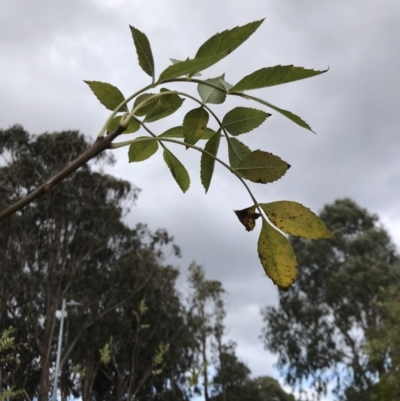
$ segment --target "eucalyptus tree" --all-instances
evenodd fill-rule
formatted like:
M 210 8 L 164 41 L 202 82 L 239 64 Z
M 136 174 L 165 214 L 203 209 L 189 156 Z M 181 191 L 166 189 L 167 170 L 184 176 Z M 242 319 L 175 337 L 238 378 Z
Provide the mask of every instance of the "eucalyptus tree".
M 258 20 L 214 35 L 199 47 L 194 57 L 183 61 L 172 59 L 172 63 L 156 78 L 154 61 L 150 43 L 146 35 L 135 27 L 130 27 L 140 66 L 151 79 L 150 83 L 127 97 L 116 87 L 108 83 L 95 81 L 85 81 L 101 103 L 112 112 L 99 133 L 96 142 L 67 166 L 34 190 L 22 193 L 0 214 L 0 220 L 16 212 L 47 192 L 90 160 L 108 149 L 129 146 L 128 157 L 130 163 L 141 162 L 151 157 L 161 148 L 164 160 L 173 177 L 183 192 L 187 191 L 190 185 L 190 178 L 186 169 L 170 149 L 170 145 L 178 145 L 201 153 L 200 170 L 201 181 L 207 193 L 212 180 L 215 164 L 220 164 L 242 183 L 250 198 L 250 206 L 235 213 L 248 231 L 253 229 L 257 219 L 261 217 L 262 227 L 258 242 L 258 253 L 265 272 L 279 288 L 289 288 L 295 280 L 297 269 L 296 257 L 288 240 L 277 228 L 285 233 L 315 239 L 332 237 L 323 222 L 307 208 L 296 202 L 286 201 L 259 203 L 250 189 L 248 181 L 261 184 L 271 183 L 282 177 L 290 167 L 288 163 L 272 153 L 261 150 L 252 150 L 238 138 L 263 124 L 272 115 L 262 110 L 243 106 L 235 107 L 219 119 L 210 106 L 221 104 L 231 97 L 252 101 L 282 115 L 301 127 L 312 132 L 310 125 L 297 115 L 258 97 L 250 95 L 249 91 L 287 83 L 319 75 L 325 72 L 288 65 L 278 65 L 259 69 L 247 75 L 234 84 L 229 83 L 224 73 L 217 77 L 203 79 L 197 78 L 200 72 L 214 65 L 234 51 L 258 29 L 264 20 Z M 163 132 L 155 132 L 151 127 L 151 123 L 171 115 L 185 104 L 192 104 L 184 116 L 182 124 L 168 129 Z M 197 84 L 199 98 L 172 88 L 173 83 Z M 224 160 L 217 154 L 222 140 L 226 140 L 228 153 Z M 132 138 L 119 141 L 114 141 L 123 134 L 133 134 Z M 199 146 L 203 140 L 205 145 Z
M 262 313 L 266 324 L 263 333 L 266 348 L 279 355 L 278 366 L 290 385 L 312 384 L 319 394 L 325 393 L 330 383 L 338 400 L 365 401 L 371 399 L 377 382 L 388 374 L 391 356 L 387 352 L 375 353 L 373 357 L 365 351 L 366 342 L 374 340 L 370 345 L 379 344 L 384 318 L 389 323 L 394 316 L 385 314 L 381 304 L 388 300 L 385 294 L 389 291 L 399 292 L 400 276 L 398 266 L 400 258 L 388 233 L 381 225 L 377 216 L 362 208 L 349 199 L 341 199 L 325 207 L 320 215 L 336 238 L 317 242 L 291 237 L 291 242 L 297 254 L 300 268 L 296 285 L 285 292 L 279 292 L 279 307 L 266 307 Z M 389 349 L 382 347 L 381 351 Z
M 118 395 L 117 399 L 124 399 L 130 388 L 140 389 L 142 393 L 153 394 L 155 390 L 165 394 L 167 386 L 175 386 L 177 394 L 188 367 L 191 341 L 184 323 L 184 310 L 174 287 L 178 271 L 163 264 L 163 250 L 165 245 L 172 244 L 172 239 L 164 229 L 151 233 L 143 224 L 131 229 L 122 222 L 125 202 L 136 200 L 138 190 L 129 183 L 93 170 L 90 165 L 86 165 L 42 198 L 36 200 L 0 224 L 0 263 L 2 270 L 0 281 L 0 329 L 4 330 L 12 325 L 16 328 L 15 339 L 20 363 L 10 369 L 3 365 L 2 376 L 4 386 L 25 389 L 31 399 L 48 400 L 56 352 L 55 335 L 57 328 L 56 313 L 64 297 L 80 302 L 82 306 L 68 310 L 61 364 L 60 388 L 63 400 L 70 394 L 89 400 L 95 394 Z M 4 204 L 6 199 L 14 199 L 28 192 L 40 182 L 47 179 L 55 169 L 62 168 L 91 146 L 80 133 L 72 131 L 31 136 L 18 125 L 6 130 L 0 130 L 0 154 L 5 157 L 0 169 L 0 202 Z M 115 380 L 103 380 L 107 385 L 103 393 L 99 385 L 101 376 L 113 369 L 111 364 L 102 363 L 100 351 L 110 340 L 113 336 L 112 358 L 123 370 L 119 384 L 115 386 Z M 139 328 L 134 315 L 142 301 L 147 305 L 146 322 Z M 112 163 L 112 157 L 104 153 L 96 161 Z M 168 344 L 168 352 L 160 353 L 163 343 Z M 137 368 L 127 376 L 128 365 Z M 138 357 L 143 362 L 138 369 Z

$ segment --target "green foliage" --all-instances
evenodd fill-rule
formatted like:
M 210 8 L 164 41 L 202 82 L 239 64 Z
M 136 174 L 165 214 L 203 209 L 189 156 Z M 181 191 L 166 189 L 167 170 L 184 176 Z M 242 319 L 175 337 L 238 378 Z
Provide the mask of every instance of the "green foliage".
M 101 104 L 105 106 L 109 110 L 115 111 L 119 106 L 125 99 L 121 91 L 116 87 L 108 83 L 101 82 L 97 81 L 84 81 L 90 88 Z M 126 105 L 122 106 L 122 110 L 117 111 L 123 111 L 127 112 L 128 110 Z
M 188 173 L 186 169 L 183 165 L 169 150 L 165 148 L 163 156 L 165 161 L 171 172 L 175 180 L 183 192 L 187 191 L 190 185 L 190 178 Z
M 219 104 L 223 103 L 225 101 L 226 97 L 224 81 L 224 74 L 220 77 L 216 78 L 206 79 L 205 82 L 217 86 L 223 90 L 219 90 L 207 85 L 203 84 L 199 84 L 197 89 L 201 98 L 204 103 Z
M 222 121 L 222 126 L 232 135 L 236 136 L 241 134 L 246 133 L 256 128 L 262 124 L 270 114 L 264 112 L 260 110 L 250 108 L 242 107 L 236 107 L 225 115 Z
M 279 355 L 278 366 L 291 386 L 313 385 L 317 393 L 324 394 L 330 385 L 337 399 L 348 401 L 371 401 L 376 390 L 376 383 L 395 373 L 398 362 L 391 366 L 390 360 L 396 361 L 396 349 L 388 345 L 390 328 L 396 326 L 383 306 L 389 299 L 388 295 L 393 287 L 394 293 L 399 294 L 400 272 L 398 266 L 400 258 L 387 232 L 383 229 L 376 216 L 361 208 L 349 199 L 341 199 L 321 210 L 320 217 L 335 237 L 316 242 L 306 238 L 290 237 L 290 241 L 296 253 L 299 267 L 295 286 L 279 294 L 279 307 L 267 307 L 263 312 L 265 323 L 263 334 L 266 348 Z M 273 207 L 266 205 L 261 206 L 271 218 L 282 219 L 281 226 L 296 231 L 296 235 L 309 235 L 308 223 L 302 225 L 302 232 L 297 231 L 295 221 L 291 222 L 291 209 L 293 204 L 273 203 Z M 318 221 L 304 209 L 303 218 Z M 312 231 L 329 234 L 322 225 Z M 398 333 L 398 328 L 391 332 L 396 337 Z M 366 342 L 371 353 L 366 352 Z M 396 399 L 389 397 L 381 400 Z
M 132 118 L 129 122 L 128 126 L 124 132 L 124 134 L 127 134 L 134 133 L 140 129 L 140 123 L 134 118 Z M 112 119 L 109 123 L 106 129 L 110 132 L 114 131 L 119 125 L 121 121 L 122 116 L 117 116 Z
M 280 65 L 272 67 L 264 68 L 260 69 L 245 77 L 232 87 L 230 91 L 242 92 L 246 90 L 250 90 L 273 86 L 304 79 L 324 73 L 326 70 L 322 71 L 318 71 L 307 69 L 300 67 L 294 67 L 293 65 L 283 66 Z
M 212 55 L 222 54 L 227 55 L 229 54 L 238 47 L 252 35 L 256 31 L 263 21 L 263 20 L 252 22 L 240 27 L 236 27 L 230 30 L 226 30 L 213 36 L 204 43 L 198 50 L 195 57 L 196 59 Z
M 215 164 L 215 157 L 218 151 L 219 145 L 220 143 L 221 133 L 219 129 L 207 142 L 204 149 L 207 153 L 203 153 L 201 157 L 201 181 L 207 193 L 211 182 Z
M 15 338 L 13 335 L 16 331 L 15 327 L 10 326 L 9 328 L 3 330 L 0 337 L 0 372 L 2 373 L 0 376 L 0 401 L 4 401 L 16 398 L 19 395 L 23 394 L 25 392 L 22 390 L 16 390 L 14 386 L 11 386 L 3 376 L 6 372 L 7 377 L 7 371 L 11 363 L 12 364 L 19 364 L 20 362 L 18 358 L 14 354 L 14 350 L 16 347 L 15 342 Z M 5 372 L 2 372 L 5 367 Z
M 138 162 L 143 161 L 149 158 L 158 151 L 158 143 L 154 141 L 146 140 L 148 141 L 139 140 L 142 138 L 150 138 L 148 137 L 139 137 L 137 142 L 133 141 L 129 147 L 128 155 L 129 157 L 129 162 Z
M 150 84 L 125 98 L 120 90 L 111 84 L 95 81 L 85 81 L 98 99 L 105 107 L 113 111 L 98 135 L 98 141 L 93 145 L 95 151 L 88 150 L 71 168 L 71 172 L 105 149 L 129 146 L 128 156 L 130 162 L 144 161 L 156 153 L 159 145 L 163 147 L 163 157 L 175 180 L 183 192 L 187 191 L 190 185 L 189 175 L 182 163 L 165 146 L 166 141 L 201 152 L 200 168 L 201 181 L 207 193 L 211 183 L 216 161 L 228 169 L 244 186 L 249 193 L 252 204 L 246 209 L 256 211 L 262 220 L 259 248 L 260 259 L 266 272 L 279 287 L 286 288 L 292 283 L 296 273 L 296 261 L 290 244 L 274 232 L 277 227 L 288 233 L 304 235 L 308 238 L 328 238 L 330 234 L 316 216 L 300 205 L 291 202 L 290 210 L 271 211 L 258 202 L 245 180 L 263 184 L 275 182 L 285 174 L 290 165 L 279 157 L 263 150 L 252 151 L 235 137 L 249 132 L 259 127 L 271 115 L 265 111 L 247 107 L 234 107 L 220 120 L 210 108 L 209 104 L 222 104 L 231 96 L 251 100 L 278 112 L 300 126 L 311 131 L 311 127 L 296 114 L 278 107 L 265 100 L 248 95 L 245 91 L 283 84 L 319 75 L 325 72 L 288 65 L 262 68 L 244 77 L 235 86 L 225 81 L 225 72 L 216 78 L 196 79 L 199 73 L 227 56 L 247 40 L 262 25 L 262 19 L 215 34 L 201 45 L 193 58 L 182 61 L 171 59 L 173 64 L 162 71 L 156 83 L 154 61 L 149 40 L 144 33 L 132 26 L 130 28 L 140 67 L 153 79 Z M 160 134 L 153 132 L 147 124 L 170 116 L 182 107 L 185 99 L 196 104 L 184 116 L 182 126 L 171 128 Z M 189 94 L 163 87 L 157 93 L 147 92 L 163 84 L 176 82 L 196 83 L 200 99 Z M 227 140 L 229 164 L 222 159 L 218 153 L 221 137 Z M 133 134 L 139 131 L 138 137 L 122 142 L 113 141 L 123 132 Z M 277 249 L 266 248 L 265 240 L 271 236 Z M 255 218 L 245 224 L 246 229 L 255 228 Z M 208 140 L 203 147 L 197 145 L 200 140 Z M 151 136 L 144 136 L 139 132 L 142 128 Z M 43 186 L 37 196 L 49 189 Z M 63 179 L 58 177 L 52 184 Z M 274 218 L 273 214 L 279 214 L 278 218 Z M 217 126 L 209 128 L 212 123 Z
M 138 61 L 140 66 L 143 70 L 145 72 L 154 79 L 154 73 L 155 75 L 154 66 L 154 62 L 152 53 L 149 41 L 146 35 L 134 27 L 130 26 L 131 31 L 138 57 Z
M 162 88 L 160 91 L 161 94 L 166 92 L 165 96 L 160 97 L 155 105 L 146 115 L 144 122 L 153 122 L 169 116 L 179 109 L 183 103 L 184 99 L 180 98 L 176 93 L 170 93 L 169 89 Z
M 183 128 L 184 142 L 187 144 L 193 145 L 197 143 L 201 138 L 206 127 L 209 119 L 209 115 L 207 111 L 202 107 L 190 110 L 185 116 L 183 123 Z
M 382 301 L 375 303 L 382 315 L 382 317 L 378 325 L 368 330 L 367 334 L 368 340 L 365 345 L 365 351 L 372 361 L 379 364 L 383 358 L 385 361 L 385 372 L 380 375 L 379 380 L 373 392 L 372 401 L 382 401 L 387 400 L 396 401 L 400 401 L 400 294 L 400 284 L 398 280 L 387 288 L 381 288 L 381 297 Z M 397 276 L 400 277 L 400 263 L 397 267 Z
M 264 184 L 274 182 L 283 176 L 290 167 L 286 162 L 271 153 L 266 152 L 259 150 L 257 150 L 249 153 L 240 160 L 233 170 L 242 174 L 247 179 L 253 182 Z

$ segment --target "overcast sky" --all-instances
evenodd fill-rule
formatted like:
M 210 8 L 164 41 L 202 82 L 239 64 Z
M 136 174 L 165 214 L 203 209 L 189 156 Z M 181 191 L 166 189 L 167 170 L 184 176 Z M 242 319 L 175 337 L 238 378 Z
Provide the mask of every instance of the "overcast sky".
M 400 244 L 400 139 L 400 57 L 399 53 L 400 5 L 398 0 L 365 1 L 277 0 L 67 0 L 0 0 L 0 128 L 6 128 L 17 122 L 32 134 L 77 129 L 94 139 L 109 114 L 97 101 L 82 80 L 97 80 L 113 83 L 127 96 L 150 83 L 149 77 L 139 68 L 128 25 L 132 25 L 146 33 L 151 43 L 158 74 L 170 64 L 169 57 L 180 59 L 194 56 L 198 47 L 216 32 L 266 17 L 265 21 L 253 36 L 226 59 L 203 73 L 203 77 L 216 77 L 225 71 L 227 81 L 233 83 L 257 69 L 278 64 L 292 64 L 309 68 L 331 70 L 321 76 L 268 89 L 256 90 L 253 94 L 298 114 L 309 123 L 318 135 L 308 132 L 276 113 L 258 129 L 240 138 L 253 149 L 260 148 L 277 154 L 293 166 L 279 182 L 264 186 L 251 185 L 259 201 L 292 200 L 302 203 L 316 212 L 339 197 L 351 197 L 360 205 L 378 214 L 391 233 L 396 244 Z M 209 279 L 219 279 L 230 294 L 227 322 L 229 338 L 239 342 L 238 354 L 250 367 L 254 375 L 279 375 L 274 366 L 276 357 L 266 352 L 259 338 L 262 326 L 260 307 L 277 303 L 277 290 L 263 272 L 256 250 L 259 227 L 249 234 L 238 221 L 232 210 L 251 206 L 251 199 L 235 177 L 218 165 L 209 192 L 206 196 L 199 180 L 199 155 L 170 145 L 176 155 L 180 155 L 191 176 L 191 188 L 183 195 L 163 162 L 161 152 L 144 163 L 128 164 L 126 147 L 115 152 L 118 162 L 110 172 L 133 183 L 142 189 L 138 202 L 127 217 L 128 223 L 146 222 L 152 229 L 167 228 L 183 250 L 183 259 L 170 261 L 180 265 L 183 273 L 193 259 L 205 267 Z M 182 122 L 184 112 L 194 107 L 187 99 L 179 113 L 151 126 L 159 133 Z M 248 102 L 228 98 L 227 103 L 213 107 L 219 117 L 236 105 L 259 107 Z M 179 85 L 195 95 L 195 84 Z M 183 281 L 179 289 L 187 291 Z

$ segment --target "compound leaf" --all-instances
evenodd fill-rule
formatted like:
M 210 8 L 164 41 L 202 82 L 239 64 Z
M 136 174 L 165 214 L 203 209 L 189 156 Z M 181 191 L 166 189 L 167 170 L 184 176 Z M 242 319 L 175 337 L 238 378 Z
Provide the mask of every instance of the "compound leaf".
M 247 24 L 243 26 L 239 26 L 232 29 L 221 32 L 214 35 L 201 45 L 196 54 L 195 59 L 203 58 L 207 56 L 223 54 L 224 57 L 229 54 L 238 47 L 252 35 L 264 20 L 259 20 Z
M 251 108 L 243 107 L 236 107 L 227 113 L 222 120 L 222 124 L 229 133 L 233 135 L 239 135 L 250 131 L 256 128 L 262 124 L 270 114 L 260 110 Z
M 215 165 L 215 158 L 206 153 L 202 153 L 201 160 L 201 181 L 205 189 L 206 194 L 209 188 L 213 174 Z M 216 156 L 219 148 L 221 134 L 221 130 L 218 130 L 207 142 L 204 148 L 204 150 L 211 154 L 211 155 Z
M 138 137 L 129 147 L 128 154 L 129 162 L 138 162 L 143 161 L 149 158 L 158 151 L 158 144 L 157 140 L 150 140 L 152 139 L 144 140 L 139 140 L 145 138 L 151 138 L 149 137 Z
M 297 273 L 297 261 L 292 247 L 287 238 L 276 230 L 265 221 L 263 223 L 258 242 L 258 252 L 261 263 L 267 275 L 280 289 L 285 290 L 289 288 L 294 283 Z
M 199 84 L 197 88 L 199 94 L 201 98 L 204 103 L 219 104 L 223 103 L 226 98 L 226 90 L 224 82 L 224 74 L 220 77 L 205 80 L 204 82 L 207 82 L 216 86 L 223 90 L 219 90 L 204 84 Z
M 146 35 L 142 32 L 132 26 L 130 26 L 131 31 L 135 46 L 138 57 L 139 64 L 142 69 L 145 72 L 154 79 L 154 72 L 155 74 L 154 66 L 154 62 L 150 44 L 148 39 Z
M 290 167 L 290 165 L 277 156 L 276 156 L 271 153 L 259 150 L 256 150 L 246 155 L 234 168 L 235 171 L 241 174 L 250 181 L 263 184 L 275 181 L 282 177 Z
M 288 201 L 279 201 L 275 202 L 259 204 L 268 217 L 271 222 L 277 227 L 284 232 L 291 235 L 300 236 L 311 239 L 333 238 L 333 236 L 327 228 L 324 222 L 315 214 L 311 210 L 296 202 Z
M 191 110 L 185 115 L 183 123 L 183 128 L 184 142 L 188 144 L 194 145 L 201 137 L 205 128 L 206 128 L 209 119 L 209 115 L 207 111 L 203 107 L 199 107 Z
M 290 65 L 282 66 L 281 64 L 276 66 L 263 68 L 252 73 L 242 79 L 230 89 L 232 91 L 243 92 L 241 91 L 256 89 L 273 86 L 295 81 L 319 75 L 327 71 L 328 70 L 321 70 L 305 69 L 302 67 L 297 67 Z
M 172 174 L 175 180 L 183 192 L 186 192 L 190 185 L 190 178 L 186 169 L 183 165 L 169 150 L 165 148 L 163 155 L 164 159 Z
M 90 88 L 100 102 L 102 104 L 108 109 L 114 111 L 125 99 L 121 91 L 116 87 L 108 83 L 101 82 L 97 81 L 84 81 Z M 125 104 L 119 111 L 123 111 L 127 112 L 128 110 Z

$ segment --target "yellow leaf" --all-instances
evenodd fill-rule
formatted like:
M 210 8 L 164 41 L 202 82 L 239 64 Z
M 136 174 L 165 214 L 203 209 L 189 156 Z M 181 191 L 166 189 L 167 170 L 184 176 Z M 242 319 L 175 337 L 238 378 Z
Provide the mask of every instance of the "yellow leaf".
M 261 263 L 267 275 L 279 288 L 284 290 L 289 288 L 294 283 L 297 273 L 297 261 L 292 246 L 285 236 L 280 233 L 264 220 L 258 243 L 258 252 Z
M 285 233 L 296 236 L 300 236 L 311 239 L 326 239 L 333 238 L 333 236 L 327 228 L 323 221 L 315 214 L 311 210 L 296 202 L 288 201 L 278 201 L 275 202 L 260 204 L 261 207 L 273 224 Z

